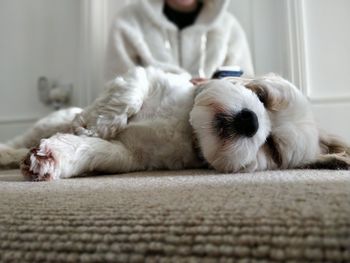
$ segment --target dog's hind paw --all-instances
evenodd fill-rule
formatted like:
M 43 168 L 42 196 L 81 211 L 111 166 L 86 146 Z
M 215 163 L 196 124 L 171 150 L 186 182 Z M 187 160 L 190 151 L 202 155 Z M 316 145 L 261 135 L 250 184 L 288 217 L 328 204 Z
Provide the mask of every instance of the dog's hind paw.
M 24 148 L 22 149 L 17 149 L 9 147 L 10 146 L 0 144 L 0 169 L 18 169 L 20 165 L 21 160 L 25 157 L 28 151 L 29 150 Z
M 38 148 L 34 148 L 30 150 L 26 157 L 21 163 L 21 170 L 24 177 L 31 181 L 47 181 L 52 180 L 58 178 L 56 168 L 56 162 L 50 150 L 45 147 L 40 147 Z

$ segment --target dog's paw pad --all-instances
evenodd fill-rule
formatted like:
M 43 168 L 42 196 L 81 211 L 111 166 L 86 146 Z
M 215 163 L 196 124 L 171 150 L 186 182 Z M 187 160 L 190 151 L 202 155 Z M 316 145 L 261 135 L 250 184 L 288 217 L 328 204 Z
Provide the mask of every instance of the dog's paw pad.
M 44 148 L 34 148 L 30 150 L 30 151 L 22 162 L 21 165 L 21 170 L 24 177 L 32 181 L 47 181 L 51 180 L 55 178 L 55 169 L 56 163 L 54 158 L 52 154 L 48 149 Z

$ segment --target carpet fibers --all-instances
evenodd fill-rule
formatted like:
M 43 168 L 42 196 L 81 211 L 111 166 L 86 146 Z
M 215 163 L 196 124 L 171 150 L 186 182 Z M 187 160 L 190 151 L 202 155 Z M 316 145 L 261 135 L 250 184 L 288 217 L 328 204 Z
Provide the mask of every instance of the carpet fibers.
M 18 170 L 0 172 L 0 262 L 350 262 L 350 171 L 316 171 L 296 170 L 227 175 L 205 170 L 150 172 L 135 173 L 120 175 L 77 178 L 57 181 L 36 183 L 23 181 Z

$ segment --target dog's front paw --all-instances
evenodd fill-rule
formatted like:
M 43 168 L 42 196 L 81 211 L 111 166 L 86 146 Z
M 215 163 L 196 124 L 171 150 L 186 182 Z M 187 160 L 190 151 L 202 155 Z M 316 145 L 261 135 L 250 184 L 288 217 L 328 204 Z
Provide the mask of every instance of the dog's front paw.
M 127 125 L 127 116 L 124 114 L 120 115 L 114 116 L 103 115 L 99 115 L 97 119 L 96 126 L 96 131 L 99 137 L 105 139 L 110 139 L 115 138 L 118 133 Z
M 31 181 L 47 181 L 59 178 L 56 167 L 56 162 L 50 150 L 46 147 L 32 148 L 23 161 L 22 160 L 21 166 L 21 170 L 24 177 Z
M 73 128 L 72 132 L 77 135 L 83 135 L 91 137 L 99 137 L 103 139 L 110 139 L 115 138 L 118 133 L 123 129 L 124 129 L 127 124 L 127 114 L 118 114 L 114 115 L 110 114 L 99 114 L 96 112 L 94 112 L 89 115 L 84 116 L 81 114 L 77 116 L 73 122 L 72 128 Z

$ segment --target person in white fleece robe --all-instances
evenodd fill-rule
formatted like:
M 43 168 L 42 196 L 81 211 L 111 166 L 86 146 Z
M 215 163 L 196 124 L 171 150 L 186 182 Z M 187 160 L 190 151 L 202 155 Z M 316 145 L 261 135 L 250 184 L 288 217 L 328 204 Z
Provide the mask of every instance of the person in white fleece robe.
M 254 72 L 249 47 L 245 33 L 238 21 L 227 10 L 228 0 L 215 0 L 191 1 L 195 3 L 194 10 L 184 11 L 176 8 L 176 2 L 181 4 L 187 1 L 181 0 L 139 0 L 126 5 L 116 16 L 112 24 L 107 49 L 105 71 L 105 81 L 110 80 L 136 66 L 152 66 L 160 68 L 166 71 L 178 73 L 187 72 L 194 77 L 209 78 L 219 66 L 240 66 L 246 76 L 253 76 Z M 190 24 L 183 23 L 187 12 L 197 12 Z M 176 19 L 177 13 L 184 13 L 184 19 Z

